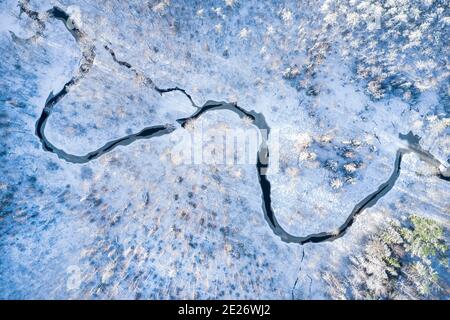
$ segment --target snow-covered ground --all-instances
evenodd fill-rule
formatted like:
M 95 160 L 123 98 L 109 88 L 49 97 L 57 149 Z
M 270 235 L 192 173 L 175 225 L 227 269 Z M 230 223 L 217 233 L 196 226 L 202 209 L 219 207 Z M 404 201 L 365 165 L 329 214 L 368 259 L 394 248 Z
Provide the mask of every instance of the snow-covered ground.
M 0 298 L 165 299 L 182 298 L 255 299 L 330 298 L 329 288 L 323 278 L 323 271 L 345 272 L 350 255 L 362 251 L 367 238 L 389 219 L 404 220 L 411 212 L 437 221 L 445 227 L 448 244 L 450 184 L 437 176 L 438 168 L 420 160 L 414 152 L 404 156 L 397 184 L 373 207 L 362 212 L 343 236 L 331 242 L 300 244 L 282 242 L 265 220 L 255 164 L 187 163 L 173 152 L 197 129 L 204 133 L 201 149 L 220 150 L 221 140 L 207 132 L 249 130 L 249 122 L 226 110 L 209 112 L 182 129 L 175 120 L 192 115 L 196 109 L 180 90 L 161 95 L 128 68 L 115 62 L 105 45 L 114 50 L 117 60 L 125 61 L 160 88 L 183 87 L 199 107 L 209 100 L 237 102 L 240 107 L 262 113 L 273 133 L 268 147 L 279 150 L 278 157 L 271 157 L 268 177 L 272 186 L 272 207 L 281 226 L 294 236 L 333 231 L 343 224 L 356 204 L 389 178 L 393 171 L 396 151 L 407 146 L 398 136 L 411 131 L 421 137 L 420 144 L 446 167 L 450 165 L 450 147 L 448 43 L 450 18 L 447 1 L 327 1 L 245 1 L 241 0 L 189 1 L 184 0 L 138 1 L 23 1 L 31 9 L 42 13 L 56 5 L 66 11 L 85 34 L 84 41 L 95 46 L 95 62 L 88 72 L 54 108 L 45 129 L 47 140 L 70 154 L 83 155 L 111 141 L 153 125 L 174 124 L 177 130 L 166 135 L 121 146 L 86 164 L 69 163 L 43 150 L 34 128 L 50 92 L 57 93 L 77 71 L 83 51 L 61 21 L 40 15 L 45 24 L 43 35 L 27 41 L 41 26 L 19 10 L 17 0 L 0 1 L 0 113 L 2 174 L 0 178 Z

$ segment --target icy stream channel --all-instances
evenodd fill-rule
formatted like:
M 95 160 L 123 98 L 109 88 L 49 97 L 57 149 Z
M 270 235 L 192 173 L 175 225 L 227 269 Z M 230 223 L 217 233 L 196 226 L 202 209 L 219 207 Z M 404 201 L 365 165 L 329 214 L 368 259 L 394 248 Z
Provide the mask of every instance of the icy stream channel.
M 280 237 L 282 241 L 303 244 L 311 242 L 315 243 L 334 240 L 344 235 L 348 228 L 353 224 L 355 217 L 376 204 L 378 200 L 388 193 L 394 186 L 400 174 L 402 159 L 403 155 L 410 152 L 414 152 L 439 169 L 438 177 L 449 182 L 448 170 L 444 171 L 441 163 L 429 153 L 421 149 L 418 143 L 420 138 L 411 133 L 398 135 L 401 140 L 407 141 L 408 146 L 397 150 L 392 172 L 388 180 L 377 187 L 375 191 L 363 198 L 360 202 L 356 204 L 344 223 L 335 230 L 311 234 L 304 236 L 296 236 L 289 233 L 282 228 L 278 222 L 271 203 L 271 185 L 266 175 L 269 164 L 269 150 L 267 142 L 270 129 L 263 115 L 254 111 L 248 111 L 234 103 L 210 101 L 199 107 L 194 103 L 190 95 L 183 89 L 177 87 L 164 89 L 157 87 L 151 78 L 145 77 L 145 83 L 151 90 L 155 90 L 162 95 L 167 92 L 174 91 L 180 91 L 186 96 L 197 110 L 189 117 L 176 120 L 183 129 L 187 122 L 215 110 L 230 110 L 242 118 L 247 116 L 259 130 L 263 139 L 259 146 L 256 167 L 262 194 L 262 208 L 267 222 L 275 234 Z M 98 158 L 119 146 L 126 146 L 137 140 L 146 139 L 169 134 L 177 129 L 175 125 L 167 124 L 147 127 L 138 132 L 107 142 L 101 147 L 84 155 L 76 155 L 68 153 L 52 144 L 45 136 L 45 126 L 56 104 L 68 94 L 72 86 L 78 83 L 88 73 L 94 62 L 95 56 L 95 47 L 86 43 L 85 34 L 73 24 L 68 14 L 58 7 L 54 7 L 47 11 L 50 17 L 61 20 L 79 45 L 82 50 L 82 58 L 78 72 L 63 87 L 57 94 L 50 93 L 43 110 L 36 124 L 36 135 L 40 140 L 44 150 L 56 154 L 59 158 L 69 162 L 79 164 L 88 162 Z M 116 63 L 139 74 L 128 62 L 118 60 L 113 50 L 106 44 L 103 48 L 110 53 Z M 25 8 L 21 9 L 32 19 L 38 20 L 38 13 Z M 41 24 L 44 28 L 46 24 Z

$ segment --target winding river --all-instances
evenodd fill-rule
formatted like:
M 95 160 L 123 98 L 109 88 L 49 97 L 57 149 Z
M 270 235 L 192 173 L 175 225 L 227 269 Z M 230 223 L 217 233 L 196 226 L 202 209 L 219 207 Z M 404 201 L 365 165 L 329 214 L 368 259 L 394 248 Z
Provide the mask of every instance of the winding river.
M 115 62 L 139 75 L 144 77 L 146 85 L 161 94 L 173 91 L 180 91 L 186 96 L 197 110 L 188 118 L 176 119 L 183 129 L 189 120 L 196 119 L 209 112 L 217 110 L 228 110 L 234 112 L 241 118 L 246 117 L 250 118 L 252 122 L 260 131 L 263 138 L 258 150 L 256 166 L 259 184 L 261 188 L 262 206 L 265 218 L 273 232 L 285 242 L 303 244 L 311 242 L 315 243 L 334 240 L 344 235 L 346 231 L 353 223 L 357 215 L 361 214 L 364 210 L 373 206 L 386 194 L 392 189 L 400 174 L 402 158 L 405 153 L 414 152 L 423 159 L 438 167 L 442 164 L 429 153 L 421 149 L 419 143 L 419 138 L 411 133 L 398 135 L 401 140 L 407 141 L 409 148 L 401 148 L 397 151 L 392 172 L 387 181 L 383 183 L 373 192 L 357 203 L 343 224 L 333 231 L 323 232 L 301 236 L 294 236 L 283 229 L 278 222 L 271 203 L 271 184 L 266 174 L 269 163 L 269 151 L 267 140 L 270 133 L 270 129 L 263 115 L 254 111 L 248 111 L 234 103 L 207 101 L 203 106 L 199 107 L 195 104 L 192 98 L 184 89 L 176 87 L 164 89 L 156 86 L 150 78 L 142 75 L 127 62 L 118 60 L 110 45 L 105 45 L 104 49 L 108 51 Z M 41 142 L 43 149 L 56 154 L 59 158 L 72 163 L 86 163 L 98 158 L 119 146 L 126 146 L 137 140 L 146 139 L 169 134 L 177 128 L 171 125 L 160 125 L 147 127 L 139 132 L 122 137 L 109 142 L 97 149 L 84 155 L 76 155 L 70 154 L 52 144 L 45 136 L 45 127 L 55 105 L 68 94 L 72 86 L 76 85 L 89 71 L 95 61 L 95 45 L 89 45 L 85 34 L 78 29 L 65 11 L 56 6 L 47 11 L 48 17 L 62 21 L 82 50 L 82 56 L 79 69 L 75 75 L 71 78 L 57 94 L 51 92 L 47 100 L 40 116 L 36 123 L 36 129 L 35 133 Z M 39 17 L 38 13 L 29 8 L 28 3 L 25 1 L 20 4 L 21 12 L 25 12 L 31 19 L 35 20 L 40 28 L 37 36 L 41 36 L 46 24 Z M 438 177 L 449 182 L 449 175 L 439 172 Z

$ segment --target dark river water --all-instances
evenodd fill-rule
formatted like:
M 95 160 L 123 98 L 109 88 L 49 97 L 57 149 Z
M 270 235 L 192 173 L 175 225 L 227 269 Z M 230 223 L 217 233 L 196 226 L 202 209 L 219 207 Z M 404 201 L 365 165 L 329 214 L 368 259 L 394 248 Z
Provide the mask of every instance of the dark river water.
M 282 241 L 303 244 L 310 242 L 315 243 L 334 240 L 344 235 L 346 231 L 353 223 L 357 215 L 361 214 L 366 209 L 375 205 L 377 201 L 392 189 L 400 174 L 402 158 L 405 153 L 414 152 L 423 159 L 438 167 L 441 163 L 428 152 L 421 149 L 419 143 L 420 138 L 410 133 L 404 135 L 400 133 L 399 138 L 407 142 L 408 147 L 398 149 L 393 165 L 392 172 L 388 179 L 378 187 L 374 187 L 375 191 L 365 197 L 356 204 L 343 224 L 334 231 L 316 233 L 303 236 L 292 235 L 284 230 L 278 222 L 272 206 L 271 195 L 271 184 L 266 174 L 269 164 L 270 151 L 267 142 L 268 137 L 270 133 L 270 129 L 263 115 L 254 111 L 248 111 L 237 105 L 232 103 L 212 101 L 207 101 L 203 106 L 199 107 L 195 104 L 190 95 L 183 89 L 177 87 L 164 89 L 157 87 L 150 78 L 146 78 L 147 85 L 161 94 L 172 91 L 179 91 L 186 95 L 197 110 L 189 117 L 176 120 L 183 128 L 187 121 L 198 118 L 206 113 L 217 110 L 228 110 L 234 112 L 240 117 L 249 117 L 253 123 L 260 131 L 262 138 L 259 148 L 256 161 L 257 176 L 261 190 L 262 209 L 266 220 L 272 230 Z M 79 70 L 64 86 L 57 94 L 50 93 L 42 112 L 36 123 L 36 135 L 40 140 L 44 150 L 56 154 L 59 158 L 69 162 L 78 164 L 88 162 L 98 158 L 119 146 L 125 146 L 141 139 L 148 139 L 169 134 L 177 128 L 171 125 L 159 125 L 147 127 L 140 131 L 108 142 L 98 149 L 83 155 L 76 155 L 68 153 L 52 144 L 45 136 L 45 127 L 55 105 L 68 94 L 72 86 L 78 83 L 89 71 L 95 59 L 95 47 L 91 45 L 86 45 L 85 34 L 68 21 L 69 17 L 62 9 L 55 7 L 47 11 L 49 16 L 61 20 L 80 46 L 82 53 Z M 107 44 L 104 48 L 111 54 L 114 61 L 136 73 L 138 72 L 128 62 L 117 60 L 115 53 Z M 27 8 L 26 13 L 35 20 L 39 19 L 35 13 Z M 449 182 L 448 175 L 440 172 L 438 177 Z

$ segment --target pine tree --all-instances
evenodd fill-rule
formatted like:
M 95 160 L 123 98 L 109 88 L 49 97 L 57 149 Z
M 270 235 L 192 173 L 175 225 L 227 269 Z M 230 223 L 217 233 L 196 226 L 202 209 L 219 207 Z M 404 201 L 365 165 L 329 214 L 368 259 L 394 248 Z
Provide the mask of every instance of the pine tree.
M 414 214 L 410 219 L 413 228 L 402 228 L 401 233 L 407 243 L 406 248 L 411 254 L 425 260 L 428 260 L 432 257 L 436 256 L 439 258 L 444 258 L 447 250 L 447 246 L 444 241 L 443 236 L 443 227 L 433 220 L 420 217 Z

